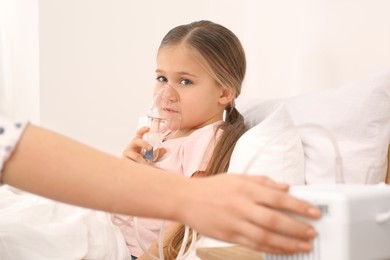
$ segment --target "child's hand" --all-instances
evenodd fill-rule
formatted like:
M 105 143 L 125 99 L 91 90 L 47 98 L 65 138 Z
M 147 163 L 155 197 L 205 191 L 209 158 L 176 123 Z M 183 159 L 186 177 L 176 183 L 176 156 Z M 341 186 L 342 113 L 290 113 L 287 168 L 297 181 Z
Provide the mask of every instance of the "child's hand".
M 123 152 L 122 155 L 123 158 L 129 159 L 139 163 L 147 164 L 147 161 L 143 158 L 142 149 L 148 150 L 152 149 L 152 147 L 148 142 L 143 139 L 144 134 L 148 132 L 149 132 L 150 128 L 148 127 L 143 127 L 139 129 L 138 129 L 134 138 L 128 145 Z
M 150 151 L 148 150 L 152 149 L 152 147 L 147 141 L 143 139 L 143 137 L 146 133 L 150 131 L 150 127 L 143 127 L 139 129 L 138 130 L 135 137 L 126 148 L 122 153 L 122 157 L 140 163 L 145 164 L 149 163 L 144 158 L 144 153 L 143 155 L 142 150 Z M 167 151 L 163 148 L 159 148 L 158 158 L 161 158 L 166 152 Z

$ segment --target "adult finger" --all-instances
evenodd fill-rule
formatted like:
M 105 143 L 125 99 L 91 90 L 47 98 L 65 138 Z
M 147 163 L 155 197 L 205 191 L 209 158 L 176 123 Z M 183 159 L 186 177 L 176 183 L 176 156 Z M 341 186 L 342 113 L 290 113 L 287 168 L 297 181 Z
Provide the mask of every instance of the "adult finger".
M 296 198 L 292 196 L 282 189 L 277 188 L 278 183 L 273 184 L 266 179 L 260 178 L 249 178 L 250 177 L 257 177 L 255 176 L 246 176 L 250 179 L 251 179 L 256 183 L 261 185 L 254 186 L 248 185 L 244 192 L 252 193 L 247 195 L 250 197 L 257 198 L 257 202 L 268 207 L 293 213 L 306 217 L 315 219 L 319 218 L 321 214 L 320 210 L 312 205 L 308 202 L 301 199 Z M 266 196 L 263 194 L 267 194 Z
M 239 222 L 237 226 L 240 230 L 247 230 L 245 234 L 242 238 L 236 238 L 243 240 L 248 240 L 244 243 L 249 243 L 253 248 L 262 250 L 266 247 L 273 250 L 270 252 L 285 253 L 292 253 L 300 251 L 307 251 L 311 249 L 310 240 L 315 237 L 316 233 L 312 226 L 300 220 L 294 218 L 283 213 L 260 205 L 255 212 L 254 210 L 254 220 L 248 222 L 244 221 Z
M 291 254 L 301 252 L 308 252 L 312 249 L 312 245 L 310 240 L 303 240 L 278 234 L 264 228 L 260 228 L 256 225 L 252 225 L 249 223 L 245 223 L 249 225 L 238 225 L 242 230 L 246 230 L 245 234 L 241 233 L 234 237 L 234 241 L 239 244 L 244 245 L 254 250 L 268 253 L 279 254 Z M 251 233 L 250 235 L 249 229 Z
M 147 164 L 147 162 L 140 153 L 131 150 L 127 150 L 123 153 L 123 157 L 139 163 Z
M 289 187 L 289 185 L 285 183 L 273 181 L 273 180 L 266 176 L 252 175 L 244 175 L 246 174 L 242 175 L 241 174 L 242 178 L 250 180 L 268 187 L 286 191 L 288 191 Z

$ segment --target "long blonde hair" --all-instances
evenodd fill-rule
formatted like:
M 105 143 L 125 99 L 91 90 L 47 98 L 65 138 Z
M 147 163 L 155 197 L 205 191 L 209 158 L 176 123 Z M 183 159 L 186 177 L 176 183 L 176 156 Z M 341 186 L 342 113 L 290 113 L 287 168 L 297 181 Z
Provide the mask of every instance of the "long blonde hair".
M 203 20 L 187 24 L 178 26 L 169 31 L 163 39 L 160 45 L 159 50 L 165 47 L 178 45 L 183 43 L 199 52 L 200 56 L 206 61 L 205 67 L 218 84 L 234 92 L 236 98 L 240 93 L 246 70 L 246 60 L 244 50 L 237 36 L 228 29 L 221 25 L 208 21 Z M 233 149 L 238 139 L 246 131 L 243 116 L 236 110 L 234 100 L 225 108 L 225 122 L 218 127 L 223 130 L 219 138 L 213 153 L 206 169 L 204 176 L 210 176 L 227 171 Z M 184 232 L 184 226 L 181 226 L 170 240 L 164 250 L 164 255 L 166 259 L 175 259 L 180 247 Z

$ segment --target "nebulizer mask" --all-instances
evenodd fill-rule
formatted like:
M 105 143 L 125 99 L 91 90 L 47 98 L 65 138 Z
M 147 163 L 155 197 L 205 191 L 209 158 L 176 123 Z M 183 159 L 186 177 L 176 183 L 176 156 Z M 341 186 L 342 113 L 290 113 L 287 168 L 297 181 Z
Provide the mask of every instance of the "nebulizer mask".
M 142 149 L 142 153 L 145 160 L 149 162 L 155 162 L 159 157 L 159 151 L 162 146 L 162 142 L 173 138 L 180 128 L 181 120 L 180 98 L 177 90 L 169 85 L 166 85 L 154 95 L 152 104 L 147 114 L 149 131 L 143 137 L 153 148 L 149 150 Z

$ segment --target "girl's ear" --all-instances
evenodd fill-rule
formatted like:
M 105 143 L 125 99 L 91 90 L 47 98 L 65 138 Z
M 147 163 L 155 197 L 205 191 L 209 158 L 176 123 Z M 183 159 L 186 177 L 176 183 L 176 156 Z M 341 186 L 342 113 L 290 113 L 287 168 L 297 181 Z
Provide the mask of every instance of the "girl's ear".
M 219 97 L 219 102 L 221 105 L 225 105 L 230 104 L 235 97 L 235 92 L 225 87 L 222 87 L 221 90 L 220 99 Z

